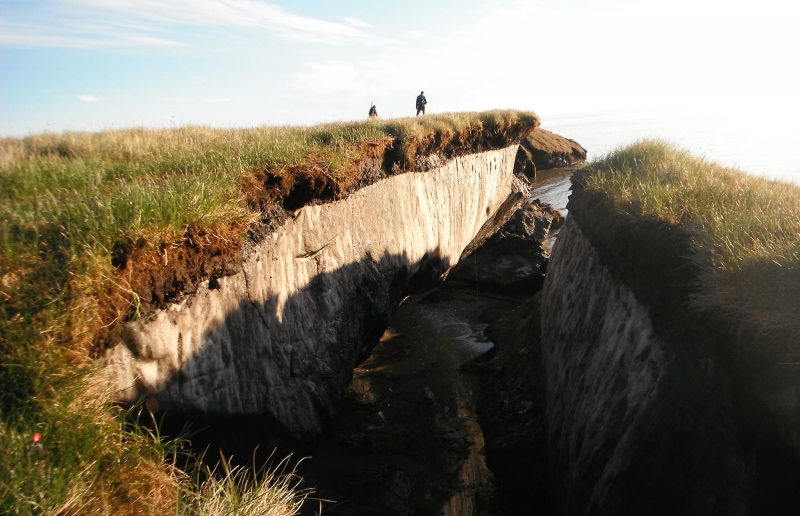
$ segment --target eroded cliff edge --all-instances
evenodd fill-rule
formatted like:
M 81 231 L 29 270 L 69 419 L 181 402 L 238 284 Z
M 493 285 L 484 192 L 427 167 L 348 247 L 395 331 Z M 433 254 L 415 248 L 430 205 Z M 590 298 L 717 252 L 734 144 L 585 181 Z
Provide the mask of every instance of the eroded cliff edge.
M 434 278 L 456 263 L 463 250 L 510 195 L 517 145 L 503 149 L 460 156 L 428 171 L 392 176 L 354 192 L 344 200 L 300 208 L 287 222 L 243 253 L 241 272 L 200 284 L 197 292 L 128 326 L 126 344 L 112 348 L 105 354 L 121 399 L 131 401 L 146 395 L 152 405 L 179 414 L 208 417 L 258 414 L 270 420 L 275 431 L 295 438 L 316 435 L 335 411 L 362 345 L 371 333 L 378 332 L 403 293 L 416 282 Z
M 551 504 L 561 514 L 795 514 L 800 506 L 796 488 L 800 479 L 800 460 L 794 439 L 798 422 L 796 368 L 756 345 L 756 336 L 737 333 L 725 314 L 697 310 L 692 300 L 699 290 L 697 262 L 690 259 L 692 235 L 685 229 L 654 218 L 629 216 L 601 192 L 587 189 L 575 178 L 568 217 L 551 257 L 541 299 L 541 329 Z

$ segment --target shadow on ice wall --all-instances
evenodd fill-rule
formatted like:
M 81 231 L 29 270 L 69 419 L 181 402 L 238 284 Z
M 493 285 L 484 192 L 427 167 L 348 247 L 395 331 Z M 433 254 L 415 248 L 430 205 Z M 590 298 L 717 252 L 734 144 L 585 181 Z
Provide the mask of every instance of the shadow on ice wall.
M 168 415 L 170 421 L 219 421 L 230 417 L 238 406 L 262 407 L 260 410 L 239 411 L 236 420 L 247 421 L 265 435 L 290 440 L 302 440 L 317 436 L 335 414 L 359 357 L 363 359 L 382 333 L 392 311 L 406 294 L 421 292 L 435 285 L 450 264 L 436 249 L 427 253 L 419 263 L 412 264 L 406 255 L 385 255 L 378 259 L 368 254 L 362 259 L 332 271 L 317 274 L 308 285 L 289 297 L 283 305 L 280 318 L 277 297 L 272 296 L 262 303 L 244 300 L 213 329 L 202 336 L 202 345 L 157 391 L 148 393 L 149 405 Z M 136 358 L 136 343 L 129 339 L 128 345 Z

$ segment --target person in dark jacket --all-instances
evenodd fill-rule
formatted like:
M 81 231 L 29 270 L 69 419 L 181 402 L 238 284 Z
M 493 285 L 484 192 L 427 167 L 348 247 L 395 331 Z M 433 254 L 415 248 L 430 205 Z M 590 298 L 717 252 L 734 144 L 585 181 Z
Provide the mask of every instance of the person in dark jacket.
M 424 116 L 425 112 L 425 107 L 427 103 L 426 97 L 424 95 L 424 91 L 421 91 L 420 95 L 416 98 L 416 105 L 417 113 L 416 112 L 417 117 L 421 111 Z
M 375 105 L 373 104 L 370 109 L 369 112 L 369 118 L 377 118 L 378 116 L 377 109 Z

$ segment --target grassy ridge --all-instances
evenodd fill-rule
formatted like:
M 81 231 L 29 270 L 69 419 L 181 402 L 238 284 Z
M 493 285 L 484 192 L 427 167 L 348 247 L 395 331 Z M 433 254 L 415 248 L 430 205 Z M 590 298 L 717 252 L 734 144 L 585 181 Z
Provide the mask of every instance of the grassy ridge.
M 515 125 L 533 129 L 539 122 L 533 113 L 510 111 L 492 111 L 483 113 L 458 113 L 394 120 L 325 124 L 311 127 L 265 127 L 235 130 L 189 127 L 162 130 L 138 129 L 83 133 L 48 134 L 0 141 L 0 220 L 19 225 L 50 223 L 67 225 L 71 235 L 80 233 L 82 243 L 113 239 L 121 231 L 145 232 L 193 225 L 208 226 L 248 215 L 240 201 L 241 176 L 257 168 L 267 168 L 276 175 L 288 169 L 312 163 L 325 169 L 335 178 L 358 157 L 360 143 L 398 141 L 402 153 L 409 157 L 435 140 L 441 148 L 469 134 L 504 130 Z
M 590 164 L 585 186 L 611 194 L 620 208 L 636 215 L 650 215 L 689 228 L 694 237 L 696 258 L 703 268 L 702 289 L 697 301 L 699 307 L 715 309 L 734 317 L 756 334 L 779 336 L 786 346 L 784 353 L 796 354 L 800 344 L 798 337 L 800 330 L 800 186 L 757 177 L 701 159 L 661 141 L 642 141 L 614 152 Z
M 503 141 L 504 130 L 516 134 L 531 130 L 539 124 L 533 112 L 494 111 L 482 113 L 460 113 L 397 120 L 328 124 L 311 127 L 266 127 L 237 130 L 221 130 L 199 127 L 160 130 L 140 129 L 39 135 L 21 139 L 0 139 L 0 437 L 6 452 L 0 455 L 0 514 L 100 514 L 129 512 L 167 514 L 176 511 L 183 492 L 192 492 L 198 485 L 167 463 L 175 447 L 129 423 L 129 416 L 113 406 L 111 394 L 89 355 L 96 336 L 121 322 L 101 317 L 101 308 L 114 295 L 136 306 L 138 298 L 111 264 L 113 245 L 122 238 L 140 239 L 156 250 L 161 243 L 174 241 L 188 226 L 239 232 L 232 237 L 241 239 L 250 221 L 260 216 L 246 201 L 243 183 L 256 170 L 267 168 L 277 176 L 305 167 L 315 167 L 334 179 L 344 176 L 360 156 L 364 143 L 392 145 L 404 163 L 413 163 L 414 156 L 443 150 L 449 145 L 465 144 L 478 135 Z M 37 461 L 30 446 L 33 433 L 41 432 L 44 458 Z

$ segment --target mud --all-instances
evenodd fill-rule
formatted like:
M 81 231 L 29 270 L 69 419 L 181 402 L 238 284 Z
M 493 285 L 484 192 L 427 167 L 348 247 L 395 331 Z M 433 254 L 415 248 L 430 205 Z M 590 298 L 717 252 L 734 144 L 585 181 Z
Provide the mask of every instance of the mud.
M 450 515 L 496 513 L 498 485 L 486 464 L 484 437 L 474 408 L 479 386 L 472 376 L 461 372 L 460 367 L 494 347 L 484 332 L 488 325 L 519 304 L 523 296 L 488 291 L 466 282 L 448 280 L 440 287 L 425 295 L 408 298 L 398 309 L 371 355 L 354 370 L 353 379 L 346 391 L 345 404 L 330 431 L 312 451 L 304 475 L 306 485 L 314 486 L 319 497 L 337 501 L 326 509 L 325 514 L 356 515 L 378 514 L 405 515 L 417 514 Z
M 496 514 L 549 514 L 550 502 L 547 480 L 547 448 L 544 389 L 544 375 L 541 362 L 539 293 L 518 304 L 486 329 L 487 336 L 496 344 L 495 350 L 477 359 L 461 369 L 472 375 L 477 385 L 476 410 L 486 443 L 485 452 L 487 465 L 495 476 L 497 489 L 501 495 L 494 504 Z

